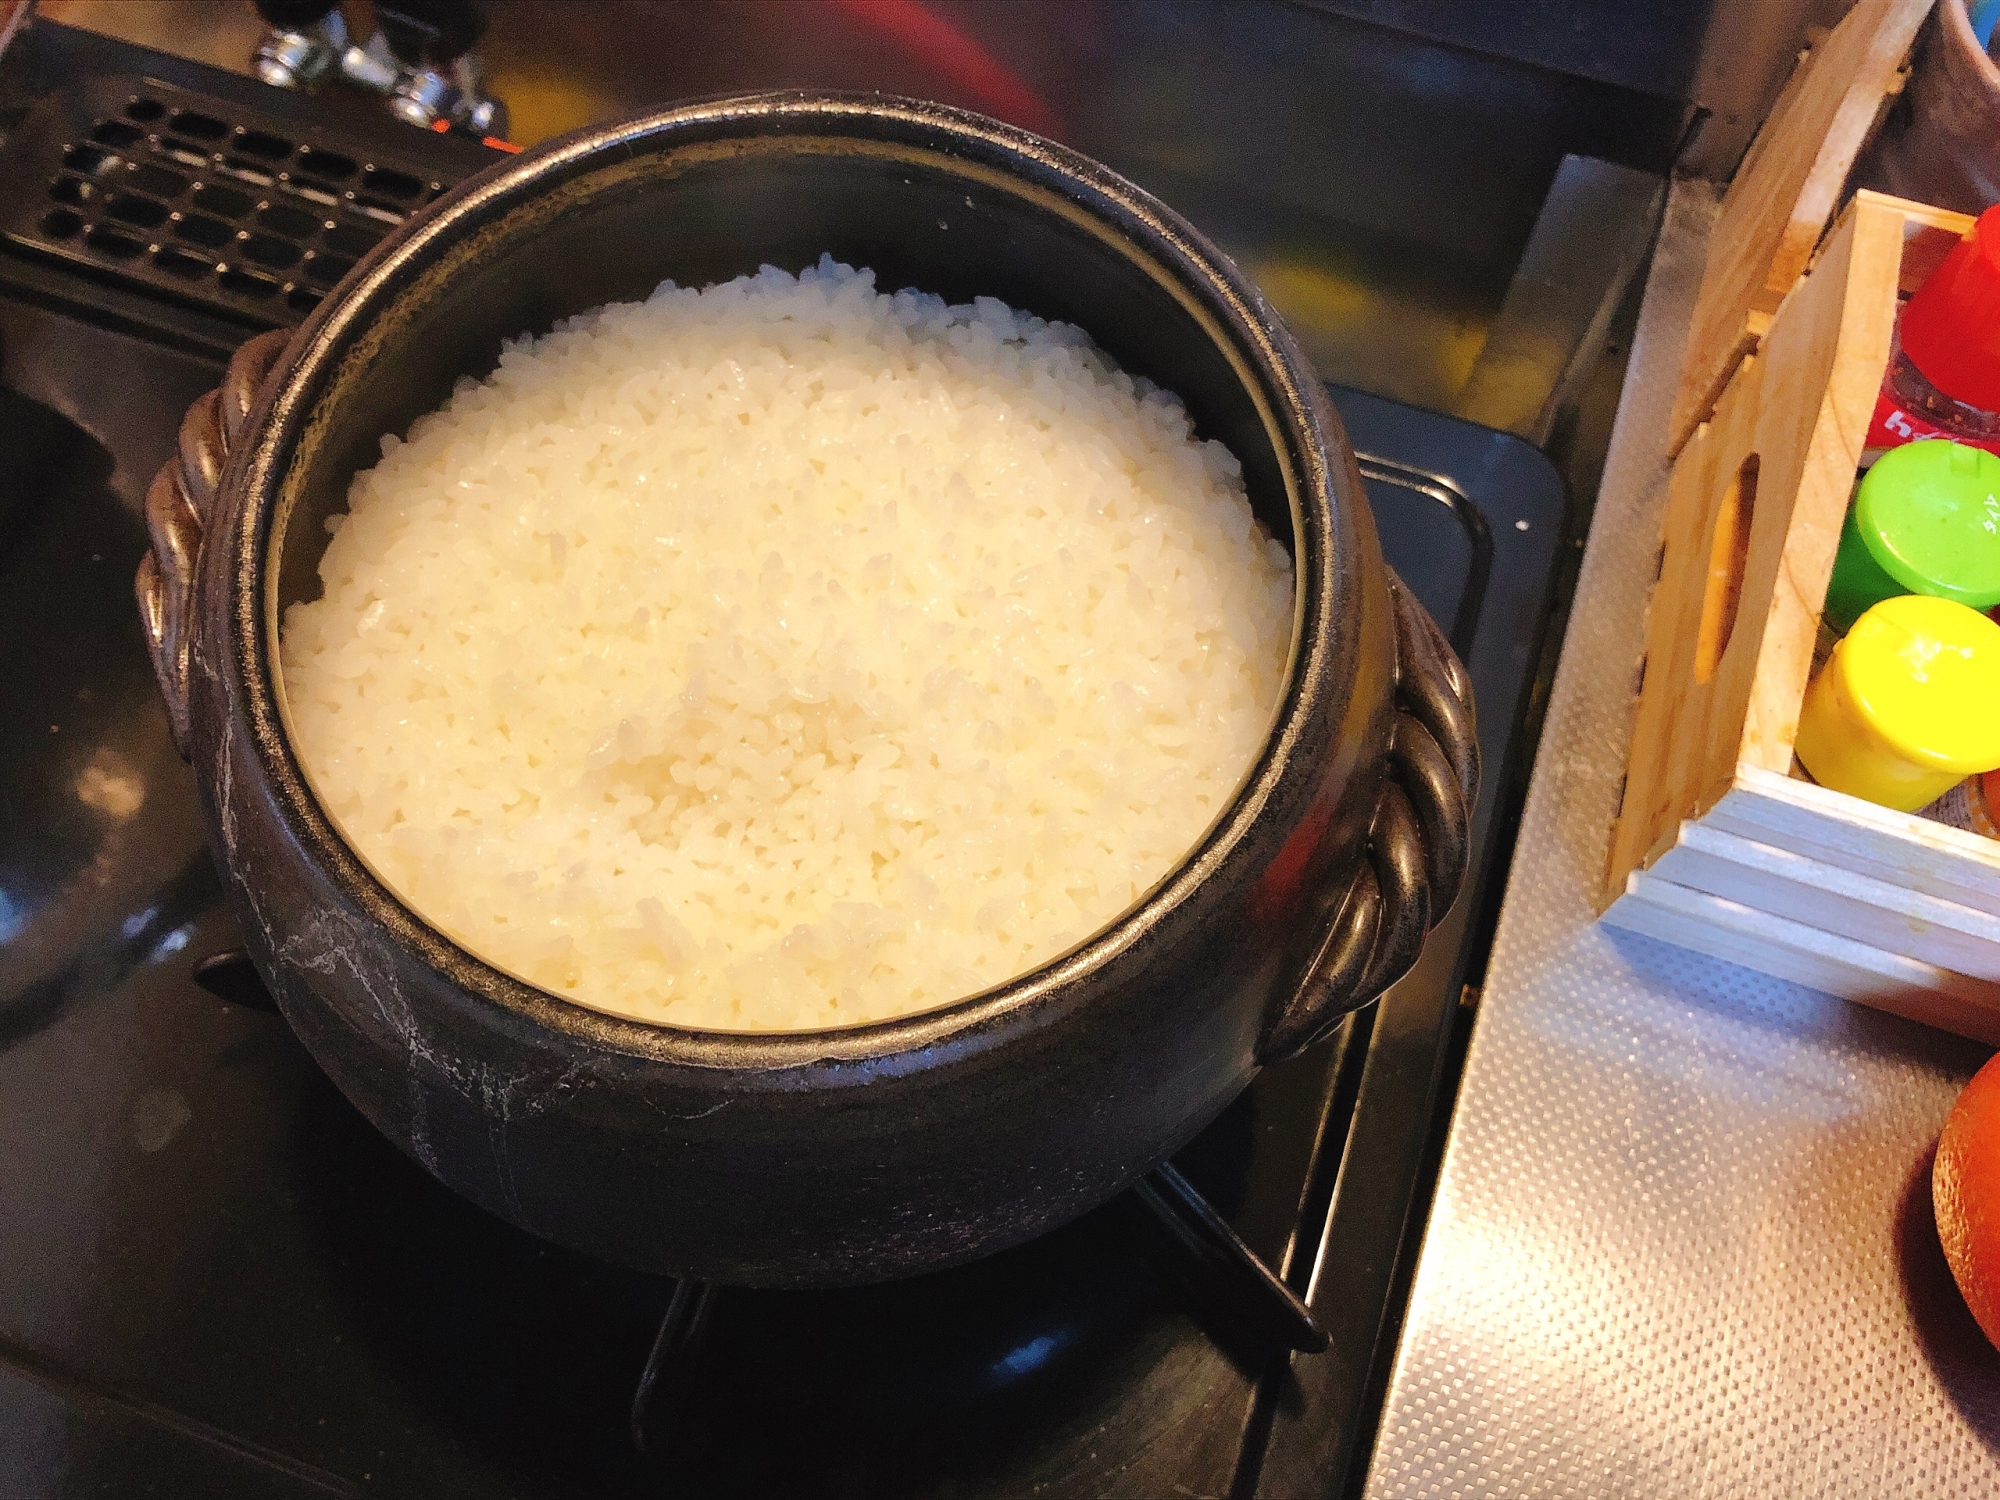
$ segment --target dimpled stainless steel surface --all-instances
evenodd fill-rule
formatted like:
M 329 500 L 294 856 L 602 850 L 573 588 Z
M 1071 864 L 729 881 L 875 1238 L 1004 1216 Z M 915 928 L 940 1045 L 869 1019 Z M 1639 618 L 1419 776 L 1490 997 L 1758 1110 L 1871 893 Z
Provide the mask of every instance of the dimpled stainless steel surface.
M 1927 1182 L 1934 1141 L 1957 1090 L 1987 1054 L 1977 1045 L 1660 943 L 1594 925 L 1590 910 L 1622 773 L 1630 694 L 1659 529 L 1661 438 L 1714 201 L 1705 187 L 1676 186 L 1651 275 L 1632 367 L 1517 848 L 1512 876 L 1365 1494 L 1369 1496 L 1711 1497 L 2000 1495 L 2000 1363 L 1957 1298 L 1936 1242 Z

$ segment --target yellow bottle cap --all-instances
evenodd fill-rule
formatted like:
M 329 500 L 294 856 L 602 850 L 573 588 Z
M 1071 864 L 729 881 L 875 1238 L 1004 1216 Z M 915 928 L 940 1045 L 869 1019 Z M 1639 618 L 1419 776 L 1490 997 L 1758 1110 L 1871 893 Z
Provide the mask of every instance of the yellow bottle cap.
M 1870 718 L 1873 727 L 1904 759 L 1961 776 L 2000 767 L 2000 624 L 1958 602 L 1910 594 L 1883 601 L 1862 614 L 1836 657 L 1849 698 Z
M 1913 811 L 1946 792 L 1964 776 L 2000 767 L 2000 625 L 1957 601 L 1906 594 L 1881 601 L 1862 614 L 1810 688 L 1802 710 L 1796 749 L 1803 766 L 1822 784 L 1898 810 Z

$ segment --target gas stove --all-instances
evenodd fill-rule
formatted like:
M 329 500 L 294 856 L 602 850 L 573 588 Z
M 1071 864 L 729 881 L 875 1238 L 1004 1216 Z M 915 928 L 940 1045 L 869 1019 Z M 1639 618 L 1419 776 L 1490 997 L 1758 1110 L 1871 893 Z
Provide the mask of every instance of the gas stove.
M 1518 439 L 1347 389 L 1332 391 L 1358 452 L 1388 559 L 1450 634 L 1475 681 L 1485 763 L 1468 888 L 1410 976 L 1322 1045 L 1266 1073 L 1160 1177 L 1052 1235 L 989 1260 L 916 1280 L 836 1293 L 691 1291 L 548 1245 L 483 1214 L 396 1152 L 333 1090 L 275 1015 L 202 989 L 195 970 L 238 945 L 203 840 L 191 774 L 174 753 L 139 634 L 131 577 L 146 543 L 140 501 L 190 401 L 215 384 L 229 349 L 254 330 L 302 318 L 355 246 L 489 158 L 474 142 L 315 116 L 312 100 L 42 23 L 6 81 L 25 113 L 0 152 L 0 419 L 0 762 L 0 1469 L 10 1493 L 511 1496 L 1279 1496 L 1341 1493 L 1364 1460 L 1451 1080 L 1465 978 L 1479 958 L 1533 741 L 1532 689 L 1563 539 L 1564 489 L 1542 454 Z M 1272 1336 L 1246 1252 L 1307 1307 L 1329 1347 L 1306 1353 Z

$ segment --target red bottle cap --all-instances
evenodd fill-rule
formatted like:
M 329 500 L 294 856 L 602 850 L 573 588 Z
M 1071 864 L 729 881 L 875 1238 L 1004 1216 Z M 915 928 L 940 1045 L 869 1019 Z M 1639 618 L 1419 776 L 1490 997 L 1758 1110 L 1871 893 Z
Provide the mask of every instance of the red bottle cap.
M 1988 411 L 2000 410 L 2000 204 L 1981 214 L 1970 237 L 1960 242 L 1909 300 L 1901 314 L 1900 335 L 1903 351 L 1930 382 L 1954 400 Z

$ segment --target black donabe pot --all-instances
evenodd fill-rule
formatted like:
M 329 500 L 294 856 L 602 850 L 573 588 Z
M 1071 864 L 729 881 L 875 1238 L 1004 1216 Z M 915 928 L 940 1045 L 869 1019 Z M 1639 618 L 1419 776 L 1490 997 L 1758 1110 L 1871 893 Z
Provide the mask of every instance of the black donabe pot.
M 1107 1199 L 1190 1140 L 1269 1062 L 1307 1044 L 1406 970 L 1463 876 L 1476 751 L 1464 669 L 1384 567 L 1351 450 L 1309 365 L 1253 285 L 1179 217 L 1101 166 L 1023 131 L 955 110 L 895 98 L 778 93 L 690 105 L 571 135 L 496 166 L 416 216 L 351 274 L 290 342 L 271 334 L 245 345 L 219 392 L 195 406 L 148 502 L 154 550 L 140 570 L 139 598 L 178 738 L 197 770 L 213 846 L 251 954 L 289 1023 L 338 1086 L 383 1132 L 454 1189 L 531 1232 L 633 1266 L 735 1284 L 805 1287 L 888 1279 L 987 1254 L 1051 1229 Z M 1108 928 L 1037 972 L 927 1015 L 844 1030 L 787 1034 L 700 1033 L 615 1019 L 543 992 L 470 956 L 401 904 L 345 845 L 310 792 L 287 737 L 274 661 L 281 610 L 315 591 L 325 526 L 380 439 L 445 401 L 457 376 L 491 370 L 503 339 L 609 300 L 641 299 L 664 277 L 696 286 L 774 264 L 795 271 L 824 252 L 958 302 L 983 294 L 1083 327 L 1124 366 L 1181 394 L 1202 434 L 1224 440 L 1242 462 L 1255 510 L 1297 556 L 1298 602 L 1288 684 L 1265 750 L 1231 806 L 1172 874 Z

